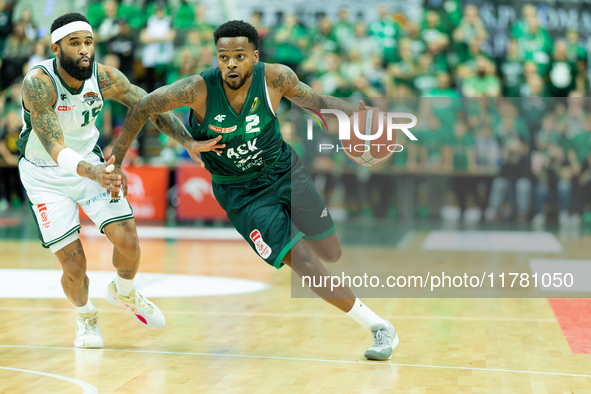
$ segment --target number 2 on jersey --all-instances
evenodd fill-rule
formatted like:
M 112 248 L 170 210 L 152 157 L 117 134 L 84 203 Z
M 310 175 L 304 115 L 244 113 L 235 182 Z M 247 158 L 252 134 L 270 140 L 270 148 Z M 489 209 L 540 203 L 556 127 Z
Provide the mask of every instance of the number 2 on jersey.
M 80 126 L 83 127 L 87 126 L 90 122 L 90 111 L 83 111 L 82 114 L 84 117 L 84 123 Z M 100 105 L 97 107 L 92 108 L 92 119 L 96 118 L 100 111 L 102 107 L 102 105 Z
M 245 118 L 246 122 L 247 122 L 245 132 L 248 133 L 253 133 L 260 132 L 260 128 L 255 126 L 259 125 L 260 119 L 259 121 L 259 116 L 256 114 L 252 114 L 254 115 L 250 115 Z

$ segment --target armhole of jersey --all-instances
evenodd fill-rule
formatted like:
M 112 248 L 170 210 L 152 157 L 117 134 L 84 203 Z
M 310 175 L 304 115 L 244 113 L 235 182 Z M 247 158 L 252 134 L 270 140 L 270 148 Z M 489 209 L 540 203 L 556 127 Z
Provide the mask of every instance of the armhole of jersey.
M 266 75 L 264 75 L 263 82 L 265 90 L 266 101 L 265 99 L 265 101 L 269 111 L 270 111 L 275 118 L 276 118 L 276 115 L 273 109 L 268 90 L 266 82 Z M 264 69 L 263 72 L 264 74 Z
M 209 93 L 214 89 L 209 89 L 209 85 L 208 80 L 201 75 L 206 85 L 206 94 L 208 95 L 206 98 L 206 112 L 204 116 L 203 121 L 197 126 L 198 130 L 201 130 L 207 122 L 208 117 L 210 113 L 210 105 L 211 107 Z M 189 123 L 190 122 L 198 122 L 197 118 L 195 116 L 195 112 L 191 107 Z
M 54 103 L 53 107 L 54 111 L 58 102 L 58 91 L 57 86 L 53 78 L 46 68 L 44 66 L 40 65 L 36 65 L 29 70 L 29 72 L 34 71 L 32 70 L 41 68 L 51 80 L 54 86 L 56 97 L 55 103 Z M 25 99 L 21 98 L 21 100 L 22 107 L 24 111 L 30 115 L 30 110 L 27 110 L 24 104 L 24 100 Z M 21 96 L 22 97 L 22 90 L 21 92 Z
M 95 62 L 94 65 L 94 70 L 93 72 L 96 79 L 96 82 L 98 86 L 99 93 L 104 104 L 104 98 L 102 94 L 102 90 L 100 84 L 100 82 L 98 76 L 98 63 Z

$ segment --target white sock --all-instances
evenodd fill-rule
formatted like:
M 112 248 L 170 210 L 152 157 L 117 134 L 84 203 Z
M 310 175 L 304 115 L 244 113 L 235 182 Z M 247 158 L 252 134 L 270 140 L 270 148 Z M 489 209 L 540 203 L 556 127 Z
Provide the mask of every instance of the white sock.
M 134 287 L 134 279 L 129 279 L 131 280 L 121 278 L 117 274 L 115 281 L 117 291 L 119 295 L 126 297 L 128 297 L 131 293 Z
M 72 304 L 74 307 L 78 315 L 94 314 L 97 310 L 91 302 L 89 298 L 84 306 L 80 307 L 76 306 L 77 305 Z
M 385 327 L 387 324 L 385 320 L 381 318 L 374 312 L 357 298 L 356 297 L 354 305 L 351 310 L 347 313 L 350 317 L 365 328 L 371 329 L 373 330 Z

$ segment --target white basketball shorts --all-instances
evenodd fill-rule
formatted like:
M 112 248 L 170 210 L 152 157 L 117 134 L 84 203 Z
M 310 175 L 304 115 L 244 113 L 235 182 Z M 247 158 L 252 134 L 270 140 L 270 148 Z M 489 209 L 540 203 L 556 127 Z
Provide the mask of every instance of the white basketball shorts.
M 104 228 L 107 224 L 134 218 L 133 213 L 130 205 L 126 199 L 120 198 L 116 201 L 111 200 L 110 196 L 104 188 L 97 182 L 86 178 L 73 175 L 58 166 L 48 167 L 40 167 L 35 165 L 23 158 L 19 162 L 19 171 L 21 180 L 26 190 L 36 222 L 38 226 L 41 240 L 43 246 L 51 249 L 54 253 L 77 239 L 80 226 L 78 204 L 103 234 Z M 91 152 L 84 157 L 85 161 L 98 166 L 103 164 L 96 153 Z

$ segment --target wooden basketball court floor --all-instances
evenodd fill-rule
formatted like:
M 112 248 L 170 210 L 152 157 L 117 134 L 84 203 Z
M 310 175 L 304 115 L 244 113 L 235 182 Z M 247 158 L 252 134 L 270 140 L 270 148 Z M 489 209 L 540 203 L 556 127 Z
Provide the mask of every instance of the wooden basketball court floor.
M 532 299 L 365 299 L 366 303 L 376 312 L 392 321 L 400 337 L 400 345 L 388 362 L 371 362 L 363 359 L 363 351 L 372 344 L 370 334 L 346 316 L 319 299 L 291 298 L 289 269 L 277 271 L 266 266 L 243 241 L 174 241 L 141 239 L 142 261 L 140 273 L 173 273 L 250 279 L 271 284 L 266 290 L 247 294 L 194 297 L 152 298 L 166 315 L 167 325 L 159 331 L 147 330 L 134 323 L 128 315 L 100 298 L 92 298 L 98 309 L 105 348 L 101 350 L 74 350 L 74 310 L 66 299 L 0 298 L 0 393 L 81 393 L 316 392 L 487 393 L 591 393 L 591 351 L 573 350 L 549 300 L 544 298 Z M 2 239 L 0 245 L 0 268 L 37 269 L 58 269 L 59 265 L 55 257 L 35 240 Z M 400 263 L 433 259 L 492 258 L 492 253 L 462 252 L 428 252 L 420 248 L 427 232 L 419 232 L 403 247 L 389 250 Z M 83 237 L 89 270 L 111 270 L 110 245 L 106 239 Z M 588 257 L 590 236 L 563 241 L 562 257 L 580 259 Z M 587 330 L 586 350 L 591 348 L 590 310 L 586 309 L 587 325 L 578 328 Z M 516 253 L 495 254 L 496 259 L 512 259 Z

